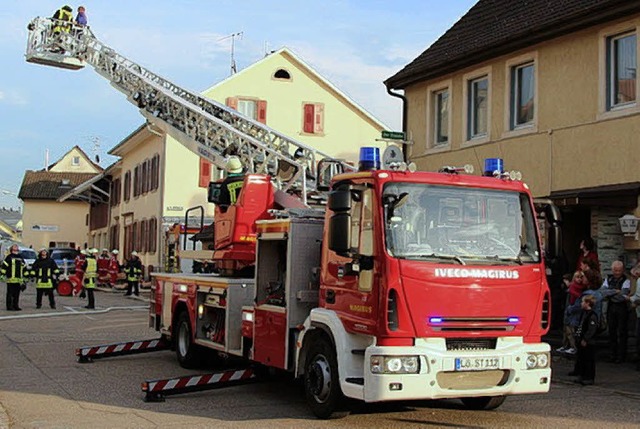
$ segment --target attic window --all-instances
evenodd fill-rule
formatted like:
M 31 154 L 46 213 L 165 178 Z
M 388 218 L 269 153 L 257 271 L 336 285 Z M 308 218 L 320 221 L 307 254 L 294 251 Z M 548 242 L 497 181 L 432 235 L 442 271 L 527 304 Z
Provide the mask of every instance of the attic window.
M 72 159 L 72 163 L 70 163 L 74 166 L 79 166 L 80 164 L 80 156 L 74 156 Z
M 60 187 L 63 188 L 71 188 L 71 184 L 69 179 L 62 179 Z
M 283 69 L 278 69 L 275 73 L 273 77 L 275 78 L 273 79 L 286 80 L 291 80 L 291 76 L 289 72 Z

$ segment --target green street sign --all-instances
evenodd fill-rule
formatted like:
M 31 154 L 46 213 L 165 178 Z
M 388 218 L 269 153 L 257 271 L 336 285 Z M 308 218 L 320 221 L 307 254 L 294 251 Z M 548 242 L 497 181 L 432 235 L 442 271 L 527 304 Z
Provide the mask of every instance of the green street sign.
M 405 140 L 405 134 L 404 132 L 396 131 L 382 131 L 382 138 L 384 139 L 401 140 Z

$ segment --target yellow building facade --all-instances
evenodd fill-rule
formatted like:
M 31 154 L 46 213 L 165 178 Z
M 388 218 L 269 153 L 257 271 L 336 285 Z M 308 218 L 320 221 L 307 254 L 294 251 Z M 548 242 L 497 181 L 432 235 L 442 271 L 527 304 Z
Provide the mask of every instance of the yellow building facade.
M 640 153 L 637 149 L 637 137 L 640 130 L 640 87 L 637 74 L 638 43 L 637 36 L 640 29 L 640 10 L 637 4 L 616 5 L 606 2 L 594 9 L 566 10 L 545 11 L 542 2 L 532 2 L 529 22 L 514 23 L 515 13 L 499 2 L 480 2 L 423 54 L 385 82 L 389 89 L 405 91 L 407 114 L 405 118 L 407 131 L 414 144 L 406 149 L 408 157 L 422 170 L 436 170 L 444 165 L 473 164 L 477 173 L 483 171 L 485 158 L 502 157 L 506 170 L 519 170 L 535 197 L 551 198 L 561 209 L 564 219 L 565 251 L 569 264 L 577 258 L 579 241 L 590 235 L 596 239 L 604 270 L 608 271 L 611 260 L 623 259 L 629 268 L 638 260 L 635 250 L 640 248 L 639 236 L 623 237 L 617 220 L 625 214 L 640 216 L 638 197 L 640 190 Z M 486 28 L 476 25 L 487 14 L 496 18 Z M 442 57 L 445 50 L 452 53 L 445 62 Z M 505 21 L 515 25 L 501 27 Z

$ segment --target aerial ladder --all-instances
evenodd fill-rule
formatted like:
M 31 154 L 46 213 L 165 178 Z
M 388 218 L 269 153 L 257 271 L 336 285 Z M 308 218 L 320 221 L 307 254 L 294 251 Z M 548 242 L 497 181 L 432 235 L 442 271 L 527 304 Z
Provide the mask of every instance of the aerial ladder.
M 317 190 L 307 182 L 318 176 L 318 164 L 322 165 L 320 173 L 330 176 L 337 172 L 355 170 L 352 166 L 293 139 L 224 105 L 180 87 L 123 56 L 97 39 L 89 27 L 47 18 L 38 17 L 30 21 L 26 57 L 27 62 L 74 70 L 90 65 L 129 100 L 149 122 L 174 138 L 199 156 L 211 162 L 219 168 L 224 168 L 228 156 L 235 155 L 240 158 L 248 174 L 261 174 L 270 176 L 275 188 L 275 202 L 283 207 L 306 207 L 315 202 L 310 200 Z M 54 27 L 61 27 L 66 30 L 54 35 Z

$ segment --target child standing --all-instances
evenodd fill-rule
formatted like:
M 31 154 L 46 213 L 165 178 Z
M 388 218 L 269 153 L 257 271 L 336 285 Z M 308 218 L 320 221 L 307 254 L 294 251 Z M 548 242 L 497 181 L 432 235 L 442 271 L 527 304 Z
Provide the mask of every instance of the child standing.
M 577 326 L 579 319 L 579 313 L 571 315 L 570 308 L 581 295 L 588 286 L 586 281 L 584 281 L 584 275 L 582 271 L 576 271 L 574 274 L 571 282 L 564 280 L 568 290 L 566 308 L 564 318 L 563 341 L 563 346 L 556 350 L 558 353 L 566 353 L 571 355 L 575 354 L 577 350 L 575 342 L 575 327 Z
M 595 378 L 595 354 L 596 350 L 595 343 L 595 338 L 598 327 L 598 317 L 594 309 L 596 302 L 596 298 L 592 295 L 586 295 L 582 297 L 581 306 L 582 310 L 579 324 L 576 330 L 576 341 L 577 349 L 576 372 L 578 377 L 576 383 L 583 385 L 593 385 Z

